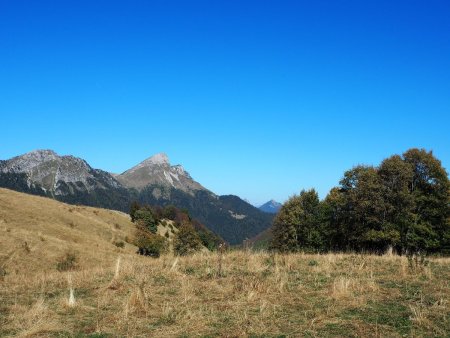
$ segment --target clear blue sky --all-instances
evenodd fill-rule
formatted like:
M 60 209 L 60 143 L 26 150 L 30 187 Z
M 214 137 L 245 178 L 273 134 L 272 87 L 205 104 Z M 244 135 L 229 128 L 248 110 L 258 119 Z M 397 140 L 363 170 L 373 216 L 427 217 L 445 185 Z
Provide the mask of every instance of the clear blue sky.
M 412 147 L 431 148 L 447 169 L 450 163 L 450 1 L 242 1 L 38 1 L 0 0 L 0 160 L 40 148 L 50 148 L 61 154 L 72 154 L 84 158 L 94 167 L 114 172 L 121 172 L 157 152 L 166 152 L 174 163 L 180 163 L 203 185 L 219 194 L 236 194 L 257 204 L 272 198 L 282 201 L 303 188 L 317 187 L 322 198 L 340 179 L 344 171 L 359 163 L 378 164 L 381 159 Z

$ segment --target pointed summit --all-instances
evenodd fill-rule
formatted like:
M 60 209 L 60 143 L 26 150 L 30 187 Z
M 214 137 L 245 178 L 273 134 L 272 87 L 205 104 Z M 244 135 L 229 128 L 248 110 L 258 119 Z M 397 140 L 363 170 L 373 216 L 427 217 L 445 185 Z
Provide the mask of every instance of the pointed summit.
M 170 164 L 168 156 L 164 153 L 158 153 L 146 159 L 135 166 L 129 169 L 120 175 L 127 175 L 132 174 L 143 169 L 149 170 L 152 171 L 157 167 L 170 167 Z
M 141 164 L 152 165 L 152 164 L 163 165 L 165 164 L 170 165 L 170 162 L 168 157 L 167 154 L 163 153 L 158 153 L 143 161 Z
M 269 213 L 277 213 L 281 208 L 282 204 L 277 202 L 276 201 L 272 199 L 259 207 L 260 210 Z
M 129 188 L 142 189 L 150 185 L 164 186 L 178 189 L 191 194 L 198 190 L 206 190 L 199 183 L 194 181 L 187 171 L 180 165 L 171 165 L 168 156 L 164 153 L 158 153 L 147 159 L 116 177 L 120 183 Z

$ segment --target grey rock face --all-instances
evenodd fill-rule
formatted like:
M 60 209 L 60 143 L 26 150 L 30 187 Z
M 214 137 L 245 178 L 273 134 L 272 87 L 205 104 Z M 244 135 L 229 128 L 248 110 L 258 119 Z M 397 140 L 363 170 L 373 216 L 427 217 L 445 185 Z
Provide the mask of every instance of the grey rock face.
M 72 193 L 74 189 L 89 192 L 97 188 L 116 188 L 120 187 L 120 183 L 109 174 L 103 171 L 91 168 L 85 160 L 72 156 L 60 156 L 51 150 L 36 150 L 26 154 L 4 161 L 0 165 L 0 173 L 17 174 L 26 174 L 28 187 L 38 186 L 44 191 L 56 196 L 61 195 L 66 195 Z
M 188 193 L 192 195 L 199 190 L 207 190 L 198 183 L 199 182 L 194 181 L 187 171 L 180 165 L 171 165 L 166 154 L 162 153 L 153 156 L 145 160 L 134 167 L 117 176 L 116 177 L 119 182 L 126 187 L 141 190 L 149 185 L 159 185 L 171 187 Z

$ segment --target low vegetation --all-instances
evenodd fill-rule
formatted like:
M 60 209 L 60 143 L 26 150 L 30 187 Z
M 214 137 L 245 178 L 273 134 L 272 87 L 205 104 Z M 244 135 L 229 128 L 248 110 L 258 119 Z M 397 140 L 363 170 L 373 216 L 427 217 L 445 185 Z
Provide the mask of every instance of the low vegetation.
M 57 271 L 68 271 L 76 269 L 77 265 L 77 257 L 75 253 L 71 252 L 67 252 L 65 255 L 58 259 L 56 266 Z
M 118 254 L 129 255 L 135 255 L 137 248 L 132 244 L 134 236 L 135 226 L 128 215 L 117 211 L 81 206 L 75 206 L 62 203 L 49 198 L 35 196 L 0 188 L 0 275 L 18 278 L 24 274 L 33 274 L 41 272 L 51 272 L 60 269 L 72 269 L 70 262 L 76 263 L 76 269 L 81 270 L 92 267 L 113 264 Z M 69 255 L 74 255 L 74 261 Z
M 0 336 L 93 337 L 115 337 L 120 336 L 141 337 L 242 336 L 261 337 L 296 336 L 317 337 L 446 337 L 450 331 L 450 307 L 449 300 L 450 260 L 443 258 L 429 260 L 427 264 L 410 265 L 407 258 L 393 255 L 377 256 L 353 254 L 279 254 L 245 251 L 223 252 L 200 252 L 189 256 L 162 255 L 158 260 L 136 255 L 127 255 L 108 266 L 100 266 L 68 272 L 25 274 L 19 278 L 6 275 L 0 285 Z

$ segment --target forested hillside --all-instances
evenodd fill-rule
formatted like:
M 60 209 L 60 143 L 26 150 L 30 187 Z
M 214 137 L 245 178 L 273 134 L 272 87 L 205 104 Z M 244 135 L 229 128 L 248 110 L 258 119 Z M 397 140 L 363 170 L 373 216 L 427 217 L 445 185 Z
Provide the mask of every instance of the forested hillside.
M 157 185 L 150 185 L 140 191 L 137 198 L 139 202 L 143 204 L 163 206 L 174 205 L 181 209 L 187 209 L 192 217 L 197 219 L 218 235 L 231 244 L 240 244 L 244 240 L 255 236 L 269 227 L 273 218 L 272 214 L 262 212 L 257 208 L 247 203 L 238 197 L 232 195 L 220 196 L 216 196 L 207 191 L 201 190 L 196 191 L 194 196 L 191 195 L 181 190 L 170 187 Z

